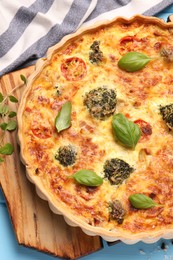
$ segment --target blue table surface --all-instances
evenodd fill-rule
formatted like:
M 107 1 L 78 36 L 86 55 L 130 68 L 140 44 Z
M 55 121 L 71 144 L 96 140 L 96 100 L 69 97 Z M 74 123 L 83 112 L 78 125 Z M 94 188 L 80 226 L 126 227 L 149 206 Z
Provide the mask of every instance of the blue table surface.
M 104 248 L 103 249 L 84 257 L 81 258 L 84 260 L 120 260 L 118 259 L 125 260 L 129 259 L 138 260 L 173 260 L 173 240 L 166 240 L 162 239 L 157 242 L 153 244 L 146 244 L 141 242 L 134 245 L 127 245 L 123 243 L 119 243 L 108 247 L 107 242 L 103 241 Z M 50 260 L 61 259 L 56 257 L 22 246 L 18 245 L 11 222 L 7 209 L 4 197 L 0 189 L 0 260 Z M 157 15 L 158 17 L 163 18 L 166 22 L 168 15 L 173 14 L 173 5 L 170 6 Z M 162 243 L 166 244 L 165 245 L 165 249 L 162 249 Z

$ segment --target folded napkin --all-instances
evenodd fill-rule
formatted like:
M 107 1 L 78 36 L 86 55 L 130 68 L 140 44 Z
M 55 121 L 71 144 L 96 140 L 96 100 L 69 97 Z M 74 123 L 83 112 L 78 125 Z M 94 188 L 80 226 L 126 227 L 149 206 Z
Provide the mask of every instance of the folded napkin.
M 157 13 L 173 3 L 173 0 L 24 0 L 13 1 L 11 0 L 0 0 L 0 15 L 1 19 L 0 26 L 0 76 L 6 73 L 27 65 L 33 64 L 38 58 L 45 56 L 47 49 L 61 40 L 62 37 L 75 31 L 81 26 L 87 25 L 103 19 L 110 19 L 117 16 L 121 16 L 130 17 L 136 14 L 153 15 Z

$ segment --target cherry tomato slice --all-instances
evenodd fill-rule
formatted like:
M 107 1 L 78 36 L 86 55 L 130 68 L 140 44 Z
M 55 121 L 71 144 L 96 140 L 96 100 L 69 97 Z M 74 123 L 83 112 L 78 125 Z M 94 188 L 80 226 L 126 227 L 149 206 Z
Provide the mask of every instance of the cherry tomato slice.
M 148 43 L 148 39 L 146 38 L 138 38 L 135 36 L 126 36 L 120 39 L 119 49 L 119 52 L 122 54 L 132 51 L 140 51 L 146 48 L 146 47 Z
M 39 138 L 42 139 L 47 139 L 51 137 L 52 133 L 52 131 L 48 128 L 44 126 L 37 126 L 39 127 L 35 127 L 31 129 L 34 135 Z
M 139 120 L 135 120 L 134 123 L 138 125 L 140 128 L 143 136 L 147 136 L 152 134 L 152 129 L 151 125 L 147 122 L 141 119 L 137 119 Z
M 120 44 L 121 45 L 125 45 L 130 42 L 134 42 L 135 41 L 140 42 L 140 39 L 136 38 L 138 37 L 132 36 L 126 36 L 122 38 L 121 37 Z
M 82 79 L 86 76 L 87 72 L 87 68 L 85 63 L 81 58 L 77 57 L 71 57 L 64 60 L 63 61 L 61 65 L 61 71 L 64 77 L 69 81 L 77 81 Z

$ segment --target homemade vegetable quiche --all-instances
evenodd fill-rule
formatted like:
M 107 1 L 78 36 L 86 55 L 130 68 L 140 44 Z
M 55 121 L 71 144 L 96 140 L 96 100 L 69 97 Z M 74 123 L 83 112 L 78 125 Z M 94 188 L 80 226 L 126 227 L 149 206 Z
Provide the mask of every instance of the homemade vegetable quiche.
M 56 213 L 64 215 L 67 222 L 75 226 L 79 226 L 88 234 L 101 236 L 108 241 L 114 241 L 119 239 L 127 243 L 134 243 L 140 240 L 147 242 L 154 242 L 161 237 L 168 238 L 173 238 L 173 91 L 173 23 L 167 24 L 158 19 L 140 16 L 136 16 L 130 19 L 119 18 L 86 28 L 81 29 L 76 33 L 66 37 L 59 43 L 48 51 L 48 57 L 39 61 L 34 74 L 30 77 L 22 98 L 18 113 L 19 131 L 19 140 L 21 148 L 21 156 L 27 170 L 28 177 L 36 186 L 40 196 L 47 199 L 52 210 Z

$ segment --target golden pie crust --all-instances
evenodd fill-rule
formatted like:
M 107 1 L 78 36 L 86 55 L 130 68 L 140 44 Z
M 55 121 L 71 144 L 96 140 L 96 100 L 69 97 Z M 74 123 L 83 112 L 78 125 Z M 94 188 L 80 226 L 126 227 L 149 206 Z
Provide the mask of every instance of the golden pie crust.
M 19 127 L 18 134 L 21 151 L 21 158 L 26 167 L 28 179 L 35 184 L 39 196 L 47 200 L 52 210 L 58 214 L 62 214 L 69 225 L 81 227 L 86 234 L 93 235 L 99 235 L 108 241 L 121 240 L 126 243 L 131 244 L 142 241 L 149 243 L 157 241 L 160 237 L 167 238 L 173 238 L 173 138 L 172 131 L 165 122 L 160 112 L 160 107 L 173 103 L 173 61 L 165 56 L 161 55 L 161 51 L 165 46 L 171 50 L 173 33 L 173 23 L 166 24 L 158 18 L 148 17 L 138 15 L 129 19 L 120 17 L 110 21 L 104 21 L 87 28 L 81 28 L 77 32 L 62 39 L 59 43 L 48 50 L 47 57 L 37 62 L 35 71 L 29 78 L 19 106 L 18 115 L 18 123 Z M 134 150 L 126 148 L 116 141 L 113 135 L 111 122 L 112 115 L 103 120 L 94 117 L 90 112 L 84 101 L 87 93 L 94 89 L 102 88 L 115 89 L 116 95 L 116 109 L 114 113 L 121 113 L 140 126 L 142 133 L 141 137 Z M 134 170 L 126 180 L 119 185 L 112 185 L 103 172 L 105 161 L 114 158 L 118 158 L 128 163 Z M 120 58 L 129 51 L 141 52 L 153 58 L 142 70 L 134 72 L 127 72 L 119 68 L 117 64 Z M 103 184 L 97 187 L 88 187 L 77 183 L 74 179 L 68 177 L 81 169 L 88 169 L 94 171 L 103 178 Z M 69 100 L 72 104 L 71 126 L 58 134 L 55 126 L 55 119 L 63 104 Z M 129 202 L 129 196 L 136 193 L 145 194 L 162 206 L 146 209 L 134 209 Z M 68 166 L 62 165 L 55 157 L 59 147 L 74 145 L 77 152 L 74 164 Z M 109 207 L 110 203 L 116 200 L 120 201 L 126 212 L 122 223 L 118 223 L 115 219 L 111 218 Z M 91 51 L 91 46 L 94 41 L 98 41 L 102 55 L 100 64 L 91 63 L 89 56 Z

